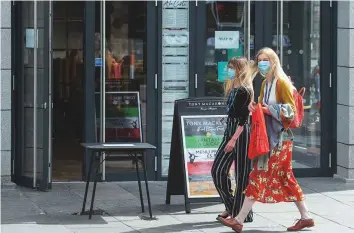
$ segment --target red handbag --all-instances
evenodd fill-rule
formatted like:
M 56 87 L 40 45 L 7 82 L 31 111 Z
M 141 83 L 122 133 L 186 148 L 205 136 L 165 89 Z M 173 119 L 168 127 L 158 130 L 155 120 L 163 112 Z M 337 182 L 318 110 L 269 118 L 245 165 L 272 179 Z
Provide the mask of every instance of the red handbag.
M 256 111 L 252 113 L 252 118 L 251 131 L 249 147 L 248 151 L 248 155 L 249 159 L 253 159 L 259 156 L 263 155 L 268 154 L 270 150 L 266 127 L 265 122 L 264 115 L 261 104 L 257 104 Z

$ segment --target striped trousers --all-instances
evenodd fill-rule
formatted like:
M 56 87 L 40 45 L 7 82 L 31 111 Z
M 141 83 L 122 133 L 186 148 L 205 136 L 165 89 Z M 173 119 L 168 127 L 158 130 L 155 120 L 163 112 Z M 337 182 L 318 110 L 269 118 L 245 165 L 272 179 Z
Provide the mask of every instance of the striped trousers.
M 236 144 L 232 152 L 226 154 L 224 150 L 228 142 L 236 131 L 239 122 L 233 118 L 227 118 L 227 125 L 223 139 L 218 149 L 212 168 L 211 172 L 215 186 L 225 206 L 227 211 L 231 213 L 233 217 L 236 217 L 240 211 L 245 197 L 243 193 L 248 184 L 248 179 L 251 168 L 251 160 L 248 159 L 248 147 L 250 135 L 250 125 L 246 123 L 243 131 L 236 142 Z M 231 180 L 229 176 L 229 172 L 233 161 L 235 161 L 235 173 L 236 189 L 233 195 L 231 184 Z M 253 213 L 252 209 L 244 222 L 253 222 Z

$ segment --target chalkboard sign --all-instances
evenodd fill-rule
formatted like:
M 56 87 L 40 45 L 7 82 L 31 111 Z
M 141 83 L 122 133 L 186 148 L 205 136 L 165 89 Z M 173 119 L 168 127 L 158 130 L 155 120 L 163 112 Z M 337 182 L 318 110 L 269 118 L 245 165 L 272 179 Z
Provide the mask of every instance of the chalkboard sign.
M 226 124 L 226 103 L 225 98 L 215 97 L 203 97 L 201 98 L 192 98 L 177 100 L 175 101 L 171 144 L 170 158 L 166 196 L 166 204 L 170 204 L 172 195 L 184 195 L 185 201 L 185 209 L 186 213 L 190 213 L 190 204 L 194 202 L 220 202 L 221 200 L 215 189 L 211 175 L 211 169 L 216 151 L 218 148 L 222 139 Z

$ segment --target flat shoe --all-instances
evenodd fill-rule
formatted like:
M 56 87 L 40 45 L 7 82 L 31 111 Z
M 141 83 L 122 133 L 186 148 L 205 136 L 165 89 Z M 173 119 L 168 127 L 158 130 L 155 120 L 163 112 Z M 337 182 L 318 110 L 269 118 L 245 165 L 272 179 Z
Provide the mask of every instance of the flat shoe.
M 234 218 L 229 218 L 227 219 L 222 219 L 220 222 L 224 225 L 231 228 L 236 232 L 238 233 L 242 233 L 241 232 L 243 228 L 243 225 L 239 224 Z
M 300 219 L 296 221 L 295 225 L 291 226 L 292 227 L 287 228 L 287 231 L 299 231 L 305 228 L 310 228 L 314 226 L 315 224 L 314 225 L 314 220 L 312 219 Z

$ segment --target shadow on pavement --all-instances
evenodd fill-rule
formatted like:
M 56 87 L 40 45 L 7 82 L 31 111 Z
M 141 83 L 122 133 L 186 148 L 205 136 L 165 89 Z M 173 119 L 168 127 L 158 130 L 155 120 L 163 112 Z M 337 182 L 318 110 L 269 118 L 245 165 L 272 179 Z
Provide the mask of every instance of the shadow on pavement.
M 203 232 L 203 229 L 208 229 L 208 233 L 209 231 L 210 233 L 213 228 L 218 228 L 218 230 L 223 227 L 226 229 L 222 232 L 234 232 L 233 230 L 227 227 L 220 225 L 220 223 L 216 221 L 214 222 L 207 223 L 203 222 L 187 223 L 175 224 L 171 224 L 167 226 L 162 226 L 147 228 L 142 229 L 138 229 L 138 231 L 143 233 L 147 232 L 156 233 L 163 233 L 167 232 L 171 233 L 184 232 L 195 232 L 199 231 Z M 260 227 L 260 230 L 254 229 L 245 229 L 241 232 L 250 233 L 260 233 L 264 232 L 269 233 L 276 233 L 287 232 L 283 230 L 276 231 L 269 229 L 269 232 L 266 227 L 265 229 Z M 136 231 L 134 230 L 132 231 L 126 231 L 123 233 L 135 233 Z M 230 231 L 227 230 L 230 229 Z

